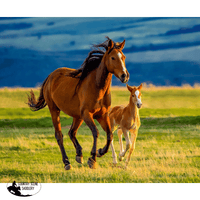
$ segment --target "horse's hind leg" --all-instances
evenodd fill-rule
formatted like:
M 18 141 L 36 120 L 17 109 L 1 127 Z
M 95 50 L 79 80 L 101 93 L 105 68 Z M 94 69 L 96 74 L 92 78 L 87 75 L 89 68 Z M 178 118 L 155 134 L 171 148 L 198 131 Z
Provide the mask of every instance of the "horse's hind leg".
M 49 108 L 52 118 L 53 123 L 55 130 L 55 137 L 57 140 L 57 142 L 60 148 L 62 155 L 62 159 L 65 166 L 65 169 L 68 170 L 72 168 L 72 167 L 69 161 L 64 148 L 63 143 L 63 135 L 61 131 L 60 115 L 60 111 L 54 104 L 53 106 L 49 106 Z
M 78 142 L 78 140 L 76 138 L 76 134 L 78 129 L 82 123 L 83 121 L 84 120 L 80 119 L 73 118 L 73 122 L 71 127 L 68 133 L 76 149 L 76 160 L 77 162 L 82 164 L 83 163 L 82 148 Z

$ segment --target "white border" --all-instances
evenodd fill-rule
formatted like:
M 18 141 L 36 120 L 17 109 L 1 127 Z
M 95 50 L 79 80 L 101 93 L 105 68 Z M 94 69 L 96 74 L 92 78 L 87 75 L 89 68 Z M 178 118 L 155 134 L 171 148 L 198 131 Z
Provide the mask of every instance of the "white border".
M 36 0 L 32 1 L 22 0 L 7 0 L 0 3 L 0 16 L 3 17 L 196 17 L 200 16 L 199 7 L 199 1 L 195 0 L 186 1 L 182 0 L 131 0 L 109 0 L 111 1 L 105 0 L 58 0 L 54 1 L 50 0 Z
M 14 1 L 7 0 L 0 3 L 0 17 L 199 17 L 200 15 L 198 1 L 192 0 L 188 1 L 172 0 L 165 1 L 157 0 L 143 0 L 135 1 L 125 0 L 121 1 L 117 0 L 113 1 L 103 0 L 98 1 L 90 0 L 81 1 L 73 0 L 69 1 L 65 0 L 48 1 L 36 0 L 32 1 L 22 0 L 12 0 Z M 86 183 L 82 184 L 60 184 L 62 183 L 52 184 L 42 183 L 41 191 L 37 194 L 31 197 L 26 197 L 32 199 L 46 199 L 49 197 L 56 199 L 74 199 L 72 200 L 81 199 L 96 199 L 94 200 L 103 199 L 146 199 L 162 200 L 185 199 L 195 199 L 199 198 L 199 183 L 195 184 L 148 184 L 90 184 Z M 22 197 L 17 197 L 9 193 L 6 188 L 7 183 L 0 183 L 0 195 L 1 199 L 19 199 Z
M 41 183 L 42 186 L 40 192 L 30 197 L 18 197 L 9 193 L 6 187 L 7 183 L 0 183 L 0 187 L 1 199 L 18 199 L 22 198 L 23 199 L 30 198 L 31 200 L 40 199 L 44 200 L 48 198 L 60 200 L 59 199 L 73 200 L 86 199 L 90 200 L 115 199 L 119 199 L 123 200 L 128 199 L 142 199 L 146 200 L 150 199 L 157 200 L 175 200 L 179 199 L 183 200 L 186 199 L 190 199 L 194 200 L 199 198 L 199 191 L 200 185 L 199 183 L 183 184 L 167 184 L 169 183 L 162 184 L 152 183 L 136 184 L 132 183 L 122 184 L 106 184 L 92 183 L 94 184 L 86 183 L 75 184 L 63 183 Z

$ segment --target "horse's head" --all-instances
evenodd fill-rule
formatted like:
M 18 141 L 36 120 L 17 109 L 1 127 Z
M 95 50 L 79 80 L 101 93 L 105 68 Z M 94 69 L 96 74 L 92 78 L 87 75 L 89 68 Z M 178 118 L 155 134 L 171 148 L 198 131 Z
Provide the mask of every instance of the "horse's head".
M 131 92 L 130 97 L 130 98 L 135 105 L 139 108 L 141 108 L 142 105 L 141 96 L 142 83 L 141 82 L 140 86 L 136 87 L 134 86 L 132 87 L 127 84 L 127 87 L 130 92 Z
M 129 74 L 126 68 L 125 63 L 125 58 L 126 58 L 122 51 L 124 47 L 125 43 L 125 39 L 122 43 L 115 43 L 110 39 L 108 43 L 108 47 L 106 52 L 105 55 L 105 64 L 109 72 L 114 74 L 117 78 L 119 78 L 122 83 L 124 83 L 128 82 L 129 78 Z

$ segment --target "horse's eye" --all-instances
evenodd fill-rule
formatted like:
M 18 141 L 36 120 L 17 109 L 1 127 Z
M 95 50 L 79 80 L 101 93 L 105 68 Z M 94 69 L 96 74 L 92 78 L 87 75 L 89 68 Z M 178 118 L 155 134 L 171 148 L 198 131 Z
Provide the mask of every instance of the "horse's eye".
M 115 60 L 115 58 L 113 57 L 110 58 L 113 60 Z

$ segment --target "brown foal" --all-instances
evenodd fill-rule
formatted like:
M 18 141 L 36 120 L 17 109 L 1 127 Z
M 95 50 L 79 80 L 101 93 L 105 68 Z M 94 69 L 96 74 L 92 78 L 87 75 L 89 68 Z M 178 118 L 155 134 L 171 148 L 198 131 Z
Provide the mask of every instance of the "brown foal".
M 130 92 L 130 98 L 129 103 L 126 107 L 120 106 L 116 106 L 112 108 L 109 115 L 110 119 L 111 127 L 113 133 L 118 128 L 117 132 L 119 139 L 120 149 L 119 160 L 121 161 L 125 155 L 128 150 L 130 149 L 128 156 L 126 160 L 126 167 L 127 167 L 130 157 L 132 153 L 135 148 L 135 144 L 138 132 L 138 130 L 141 124 L 140 122 L 139 109 L 142 105 L 141 98 L 141 92 L 142 84 L 138 87 L 132 87 L 128 85 L 127 86 L 127 87 Z M 113 141 L 112 139 L 111 145 L 112 155 L 114 164 L 117 164 L 117 156 L 114 148 Z M 122 138 L 122 133 L 124 134 L 126 142 L 126 146 L 125 150 L 123 149 Z M 129 130 L 131 133 L 131 141 L 129 138 Z

